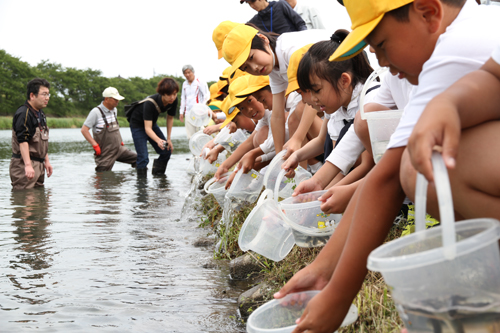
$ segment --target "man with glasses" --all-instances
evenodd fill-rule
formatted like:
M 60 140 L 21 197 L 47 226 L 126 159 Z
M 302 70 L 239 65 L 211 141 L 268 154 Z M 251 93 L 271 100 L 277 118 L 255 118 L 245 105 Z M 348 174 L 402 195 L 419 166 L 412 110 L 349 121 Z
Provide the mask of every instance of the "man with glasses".
M 119 129 L 117 117 L 117 107 L 120 100 L 124 99 L 114 87 L 108 87 L 103 92 L 104 99 L 100 105 L 91 110 L 81 129 L 81 132 L 85 138 L 92 146 L 95 152 L 94 156 L 96 165 L 95 171 L 110 171 L 116 161 L 131 164 L 132 168 L 136 166 L 137 154 L 129 149 L 125 148 Z M 88 132 L 92 128 L 92 135 Z
M 43 186 L 46 171 L 49 178 L 52 175 L 53 169 L 49 161 L 48 153 L 48 147 L 49 131 L 45 115 L 42 110 L 47 106 L 50 96 L 49 90 L 50 86 L 49 82 L 45 79 L 35 78 L 28 83 L 27 88 L 27 99 L 25 103 L 18 108 L 13 118 L 12 135 L 12 156 L 9 171 L 13 188 L 16 190 Z

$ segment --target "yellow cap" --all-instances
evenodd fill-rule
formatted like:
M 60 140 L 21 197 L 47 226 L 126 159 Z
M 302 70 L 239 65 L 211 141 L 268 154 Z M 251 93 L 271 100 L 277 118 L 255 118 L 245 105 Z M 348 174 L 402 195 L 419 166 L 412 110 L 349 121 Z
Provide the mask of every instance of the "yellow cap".
M 218 82 L 216 82 L 211 85 L 209 89 L 210 91 L 210 99 L 215 100 L 220 94 L 219 86 Z
M 230 75 L 231 65 L 224 70 L 222 75 L 219 79 L 218 84 L 219 91 L 221 91 L 224 87 L 232 82 L 239 77 L 243 76 L 244 75 L 249 75 L 249 74 L 238 69 L 236 70 L 232 76 Z
M 223 101 L 217 100 L 212 100 L 208 105 L 212 111 L 221 111 L 222 109 L 222 105 Z
M 331 61 L 340 61 L 348 59 L 355 56 L 360 53 L 367 44 L 364 40 L 373 30 L 382 19 L 385 13 L 403 6 L 414 1 L 412 0 L 343 0 L 344 4 L 351 19 L 352 23 L 352 30 L 349 34 L 329 59 Z
M 236 94 L 236 98 L 244 99 L 249 95 L 269 85 L 269 76 L 257 76 L 249 75 L 248 82 L 248 87 L 245 89 Z
M 212 39 L 218 51 L 218 59 L 221 59 L 223 57 L 222 52 L 222 46 L 227 34 L 236 26 L 241 24 L 230 21 L 223 21 L 215 28 L 213 32 Z
M 300 61 L 304 55 L 309 49 L 313 44 L 311 43 L 295 51 L 290 58 L 288 69 L 287 68 L 288 85 L 285 96 L 288 96 L 292 92 L 298 90 L 299 88 L 297 77 L 297 72 Z
M 247 98 L 245 97 L 239 99 L 236 95 L 248 87 L 248 82 L 251 75 L 246 75 L 240 77 L 230 84 L 229 89 L 227 98 L 223 101 L 228 104 L 223 104 L 223 110 L 226 114 L 226 120 L 221 124 L 220 128 L 224 127 L 239 113 L 239 109 L 235 106 L 242 102 Z M 228 102 L 225 101 L 228 100 Z
M 249 55 L 252 41 L 255 36 L 258 32 L 256 29 L 246 25 L 238 25 L 229 32 L 226 37 L 224 41 L 222 49 L 223 55 L 225 59 L 231 66 L 230 74 L 234 73 L 247 59 Z

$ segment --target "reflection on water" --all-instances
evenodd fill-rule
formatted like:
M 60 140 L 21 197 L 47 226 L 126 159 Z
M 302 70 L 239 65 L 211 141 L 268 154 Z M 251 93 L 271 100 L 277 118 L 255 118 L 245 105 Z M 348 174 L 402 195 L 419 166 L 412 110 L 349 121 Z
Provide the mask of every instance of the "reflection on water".
M 54 170 L 54 175 L 46 180 L 44 188 L 11 192 L 8 168 L 10 160 L 10 131 L 0 131 L 0 268 L 0 332 L 22 332 L 34 330 L 45 332 L 191 332 L 238 332 L 243 331 L 233 318 L 237 312 L 236 297 L 243 290 L 229 281 L 227 267 L 203 268 L 211 266 L 212 250 L 192 247 L 193 242 L 208 232 L 197 228 L 197 222 L 193 222 L 194 209 L 190 209 L 190 219 L 182 217 L 180 212 L 191 182 L 185 171 L 188 164 L 187 142 L 182 129 L 174 129 L 173 142 L 175 149 L 168 167 L 166 177 L 137 178 L 134 170 L 127 165 L 116 163 L 113 172 L 95 173 L 92 153 L 78 129 L 52 130 L 49 154 Z M 127 146 L 133 147 L 129 129 L 124 129 L 122 135 Z

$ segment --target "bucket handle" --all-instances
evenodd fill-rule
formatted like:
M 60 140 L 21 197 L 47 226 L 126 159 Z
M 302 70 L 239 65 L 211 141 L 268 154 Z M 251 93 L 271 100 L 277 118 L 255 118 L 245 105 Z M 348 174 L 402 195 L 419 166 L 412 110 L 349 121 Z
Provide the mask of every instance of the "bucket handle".
M 443 248 L 445 257 L 450 260 L 454 259 L 456 254 L 455 246 L 455 221 L 452 197 L 451 189 L 447 170 L 441 155 L 439 152 L 433 152 L 432 157 L 432 162 L 435 178 L 436 191 L 437 193 L 442 231 Z M 416 233 L 425 230 L 425 225 L 427 190 L 428 183 L 423 175 L 419 174 L 417 176 L 415 199 L 415 217 Z
M 278 202 L 279 194 L 281 182 L 282 179 L 287 172 L 287 170 L 283 169 L 281 169 L 277 177 L 275 184 L 274 195 L 274 199 L 277 204 Z
M 381 67 L 374 71 L 373 71 L 366 81 L 363 87 L 360 98 L 360 113 L 361 119 L 366 120 L 366 118 L 364 110 L 364 101 L 366 94 L 367 90 L 369 89 L 370 85 L 375 79 L 388 70 L 388 67 Z
M 272 197 L 273 194 L 272 190 L 268 189 L 267 189 L 263 191 L 258 200 L 256 206 L 260 206 L 264 201 L 266 199 L 269 197 Z
M 209 193 L 208 190 L 209 187 L 216 181 L 215 178 L 216 177 L 213 177 L 207 181 L 204 186 L 204 191 L 207 193 Z

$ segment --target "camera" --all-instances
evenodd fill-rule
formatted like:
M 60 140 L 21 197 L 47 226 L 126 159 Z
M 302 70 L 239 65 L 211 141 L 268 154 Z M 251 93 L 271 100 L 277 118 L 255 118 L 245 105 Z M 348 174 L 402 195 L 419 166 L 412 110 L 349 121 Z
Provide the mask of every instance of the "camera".
M 164 149 L 168 149 L 169 145 L 167 141 L 164 141 L 163 143 L 163 147 Z

